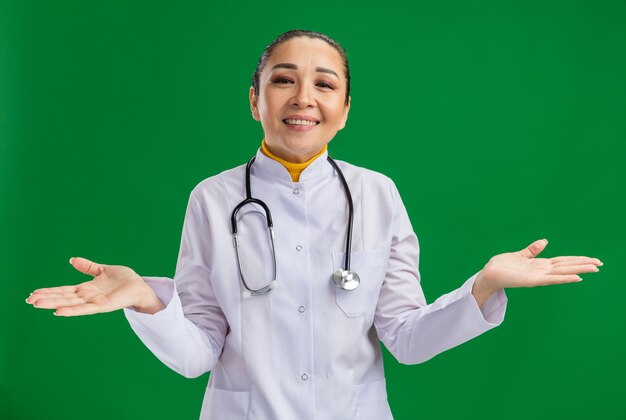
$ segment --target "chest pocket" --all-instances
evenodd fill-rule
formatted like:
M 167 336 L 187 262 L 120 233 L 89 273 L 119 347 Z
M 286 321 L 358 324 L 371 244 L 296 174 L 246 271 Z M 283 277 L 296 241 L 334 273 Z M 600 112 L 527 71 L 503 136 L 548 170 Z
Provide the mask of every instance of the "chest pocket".
M 381 248 L 380 249 L 351 252 L 351 270 L 357 273 L 360 279 L 360 284 L 356 289 L 349 291 L 337 287 L 331 282 L 332 287 L 335 289 L 335 295 L 336 303 L 345 314 L 349 317 L 366 317 L 374 314 L 381 287 L 386 273 L 387 265 L 387 254 L 385 249 Z M 343 267 L 345 262 L 345 252 L 333 252 L 332 256 L 333 260 L 333 271 Z

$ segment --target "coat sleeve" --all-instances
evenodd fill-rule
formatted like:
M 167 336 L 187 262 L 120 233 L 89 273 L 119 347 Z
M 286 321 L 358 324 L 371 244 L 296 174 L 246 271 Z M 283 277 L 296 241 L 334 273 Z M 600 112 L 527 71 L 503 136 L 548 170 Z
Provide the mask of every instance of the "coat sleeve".
M 405 364 L 416 364 L 426 361 L 440 353 L 465 342 L 499 325 L 503 321 L 507 300 L 503 289 L 496 291 L 480 308 L 471 292 L 478 273 L 469 278 L 461 287 L 440 297 L 432 303 L 427 305 L 420 283 L 420 275 L 418 270 L 419 252 L 419 244 L 395 185 L 391 183 L 391 194 L 396 209 L 393 222 L 393 234 L 387 272 L 380 292 L 375 315 L 375 326 L 379 338 L 399 362 Z
M 210 228 L 208 220 L 193 191 L 189 200 L 185 217 L 179 254 L 174 279 L 154 277 L 142 277 L 167 307 L 154 314 L 146 314 L 135 311 L 132 307 L 124 308 L 124 313 L 132 328 L 144 344 L 166 365 L 183 376 L 191 378 L 199 376 L 212 369 L 222 350 L 227 329 L 227 321 L 215 297 L 210 280 L 210 264 L 207 257 L 211 246 L 208 233 Z

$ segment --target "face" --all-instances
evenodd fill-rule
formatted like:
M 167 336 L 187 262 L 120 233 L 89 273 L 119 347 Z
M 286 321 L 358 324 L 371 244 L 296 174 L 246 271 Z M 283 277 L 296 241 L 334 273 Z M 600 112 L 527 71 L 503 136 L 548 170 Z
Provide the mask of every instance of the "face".
M 252 114 L 256 121 L 260 121 L 264 131 L 266 144 L 272 153 L 288 161 L 299 163 L 307 161 L 314 156 L 346 125 L 349 109 L 349 102 L 345 105 L 346 83 L 342 58 L 334 48 L 322 40 L 299 37 L 284 42 L 275 48 L 260 75 L 258 97 L 254 93 L 254 89 L 250 88 L 250 102 Z

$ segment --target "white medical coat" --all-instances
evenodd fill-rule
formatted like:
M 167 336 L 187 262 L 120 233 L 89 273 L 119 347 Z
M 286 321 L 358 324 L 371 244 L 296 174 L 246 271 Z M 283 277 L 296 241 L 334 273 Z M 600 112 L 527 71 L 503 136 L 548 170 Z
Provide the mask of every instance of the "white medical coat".
M 502 323 L 507 301 L 503 289 L 491 296 L 480 310 L 471 292 L 475 274 L 458 289 L 427 305 L 421 288 L 418 269 L 419 245 L 396 187 L 390 179 L 378 173 L 338 161 L 348 183 L 354 200 L 354 222 L 351 267 L 361 278 L 360 287 L 350 292 L 335 287 L 330 275 L 344 264 L 348 205 L 341 182 L 324 153 L 302 172 L 299 182 L 294 183 L 284 166 L 259 152 L 252 168 L 251 195 L 264 201 L 272 211 L 276 244 L 278 286 L 268 294 L 244 299 L 235 256 L 230 223 L 232 209 L 245 197 L 245 164 L 202 181 L 190 194 L 174 281 L 166 278 L 143 277 L 167 307 L 152 316 L 125 307 L 124 312 L 134 332 L 165 365 L 189 378 L 211 371 L 200 415 L 201 419 L 233 420 L 244 419 L 329 420 L 333 419 L 392 420 L 387 398 L 380 340 L 401 364 L 421 363 Z M 273 277 L 272 255 L 264 213 L 256 205 L 243 207 L 237 220 L 244 277 L 254 289 L 267 285 Z

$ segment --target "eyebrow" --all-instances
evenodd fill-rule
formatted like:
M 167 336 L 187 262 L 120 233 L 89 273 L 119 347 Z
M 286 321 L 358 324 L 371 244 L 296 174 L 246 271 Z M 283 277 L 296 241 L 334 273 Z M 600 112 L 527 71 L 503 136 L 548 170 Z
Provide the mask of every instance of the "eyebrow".
M 277 68 L 295 69 L 299 69 L 298 68 L 296 64 L 288 63 L 279 63 L 272 67 L 272 71 Z M 339 77 L 336 72 L 331 69 L 323 67 L 316 67 L 315 69 L 317 72 L 328 73 L 333 75 L 339 79 Z

